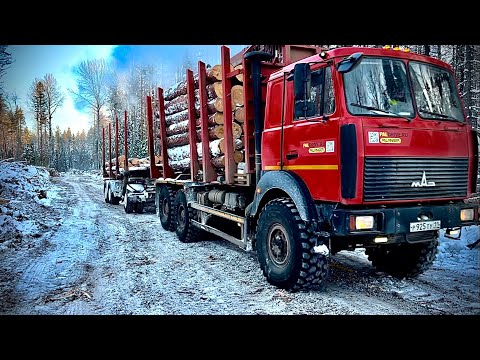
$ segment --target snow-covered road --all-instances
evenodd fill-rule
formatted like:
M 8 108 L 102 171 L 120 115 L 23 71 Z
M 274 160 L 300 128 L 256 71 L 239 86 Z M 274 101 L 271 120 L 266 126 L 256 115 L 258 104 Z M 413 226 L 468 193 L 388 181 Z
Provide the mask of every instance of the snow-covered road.
M 276 288 L 268 284 L 261 272 L 254 252 L 246 252 L 225 241 L 208 239 L 187 245 L 177 240 L 175 234 L 165 231 L 154 213 L 126 214 L 121 205 L 114 206 L 104 203 L 101 178 L 86 174 L 68 174 L 53 180 L 55 197 L 48 206 L 38 206 L 32 217 L 45 224 L 42 233 L 0 251 L 0 314 L 480 314 L 480 280 L 479 247 L 469 250 L 462 241 L 442 240 L 439 257 L 432 268 L 415 280 L 399 280 L 382 273 L 375 272 L 361 250 L 339 253 L 332 258 L 330 279 L 321 289 L 291 293 Z M 472 239 L 480 234 L 478 228 L 464 229 L 464 235 Z

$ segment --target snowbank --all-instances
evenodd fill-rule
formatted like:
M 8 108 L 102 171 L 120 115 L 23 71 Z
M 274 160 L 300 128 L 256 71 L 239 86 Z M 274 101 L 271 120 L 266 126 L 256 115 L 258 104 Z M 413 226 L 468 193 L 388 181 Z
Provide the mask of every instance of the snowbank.
M 476 226 L 462 227 L 461 237 L 457 240 L 451 239 L 445 237 L 445 231 L 441 230 L 440 235 L 438 252 L 436 260 L 436 265 L 440 267 L 459 271 L 467 273 L 478 273 L 480 269 L 480 245 L 472 249 L 466 246 L 473 243 L 480 238 L 480 227 Z
M 40 237 L 42 233 L 42 222 L 37 221 L 37 215 L 41 216 L 42 212 L 41 209 L 51 207 L 55 201 L 59 197 L 58 188 L 50 182 L 50 177 L 49 172 L 46 168 L 33 166 L 15 162 L 4 162 L 0 164 L 0 250 L 10 247 L 14 247 L 21 242 L 25 236 L 36 238 Z

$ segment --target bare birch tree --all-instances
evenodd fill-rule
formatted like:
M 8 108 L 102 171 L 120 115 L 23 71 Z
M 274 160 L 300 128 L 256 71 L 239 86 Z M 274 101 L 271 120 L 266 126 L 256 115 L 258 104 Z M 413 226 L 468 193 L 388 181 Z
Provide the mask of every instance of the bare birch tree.
M 100 128 L 100 112 L 102 108 L 106 103 L 108 98 L 107 81 L 109 73 L 109 69 L 106 62 L 102 59 L 82 61 L 75 71 L 77 78 L 77 83 L 78 91 L 76 92 L 70 89 L 70 90 L 77 98 L 77 99 L 86 104 L 93 110 L 96 116 L 94 123 L 95 134 L 94 138 L 95 162 L 96 168 L 99 168 L 101 163 L 100 144 L 101 133 Z

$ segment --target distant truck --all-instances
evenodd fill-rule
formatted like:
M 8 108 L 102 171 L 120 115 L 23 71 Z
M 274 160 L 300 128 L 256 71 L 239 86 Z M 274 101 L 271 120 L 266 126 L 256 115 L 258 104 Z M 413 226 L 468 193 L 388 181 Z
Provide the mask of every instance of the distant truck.
M 105 202 L 115 205 L 122 203 L 125 212 L 129 214 L 133 212 L 139 213 L 143 213 L 145 208 L 149 207 L 155 211 L 155 185 L 150 178 L 149 166 L 141 166 L 129 167 L 127 154 L 128 154 L 127 112 L 125 110 L 124 157 L 124 163 L 123 168 L 119 165 L 118 122 L 116 118 L 115 127 L 115 151 L 116 157 L 115 162 L 115 166 L 113 165 L 111 151 L 112 147 L 111 132 L 111 127 L 110 123 L 108 128 L 109 142 L 109 159 L 108 166 L 105 166 L 105 129 L 103 129 L 102 138 L 102 148 L 104 191 L 104 196 Z

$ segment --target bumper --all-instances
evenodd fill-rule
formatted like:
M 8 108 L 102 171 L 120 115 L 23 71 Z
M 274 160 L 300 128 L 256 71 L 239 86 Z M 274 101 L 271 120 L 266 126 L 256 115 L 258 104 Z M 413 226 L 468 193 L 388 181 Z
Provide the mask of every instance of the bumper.
M 423 233 L 421 232 L 410 233 L 410 223 L 421 221 L 421 216 L 428 217 L 428 221 L 439 220 L 441 228 L 455 228 L 463 226 L 476 225 L 480 225 L 478 204 L 450 204 L 448 205 L 435 205 L 411 207 L 387 208 L 362 210 L 340 209 L 333 210 L 332 223 L 333 232 L 334 236 L 362 236 L 369 235 L 373 236 L 382 235 L 393 235 L 402 234 L 406 235 L 408 242 L 409 234 L 414 238 Z M 373 229 L 369 230 L 360 230 L 350 229 L 349 224 L 350 215 L 373 215 L 375 220 Z M 471 209 L 474 209 L 474 221 L 460 221 L 460 211 L 463 209 Z
M 155 191 L 145 191 L 143 192 L 129 192 L 128 195 L 130 201 L 135 202 L 142 202 L 155 204 Z

